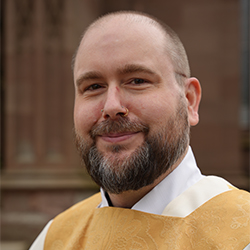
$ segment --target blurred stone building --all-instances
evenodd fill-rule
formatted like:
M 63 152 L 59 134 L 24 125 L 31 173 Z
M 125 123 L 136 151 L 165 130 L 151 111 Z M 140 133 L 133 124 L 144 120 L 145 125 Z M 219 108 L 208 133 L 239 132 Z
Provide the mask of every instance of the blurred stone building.
M 85 27 L 97 17 L 110 11 L 123 10 L 134 10 L 143 11 L 153 15 L 164 21 L 178 33 L 186 48 L 191 65 L 192 75 L 197 77 L 202 84 L 203 94 L 200 110 L 200 124 L 191 130 L 191 144 L 197 159 L 198 164 L 204 174 L 212 174 L 222 176 L 238 187 L 245 189 L 249 189 L 249 118 L 248 114 L 249 88 L 249 42 L 247 32 L 249 28 L 249 0 L 243 0 L 153 0 L 5 0 L 1 0 L 1 35 L 2 39 L 1 62 L 1 136 L 1 238 L 5 241 L 25 240 L 29 245 L 47 222 L 57 214 L 79 201 L 98 191 L 98 187 L 88 177 L 81 166 L 79 158 L 76 153 L 72 137 L 74 89 L 71 68 L 71 58 L 79 42 L 80 36 Z

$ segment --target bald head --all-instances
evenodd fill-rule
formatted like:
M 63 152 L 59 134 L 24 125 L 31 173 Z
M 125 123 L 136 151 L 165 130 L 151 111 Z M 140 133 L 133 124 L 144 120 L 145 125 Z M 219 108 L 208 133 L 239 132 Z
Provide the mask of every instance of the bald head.
M 184 82 L 182 80 L 183 77 L 190 77 L 190 69 L 186 53 L 184 47 L 177 34 L 168 26 L 164 23 L 149 15 L 143 13 L 130 11 L 124 11 L 120 12 L 116 12 L 105 15 L 101 17 L 91 24 L 86 30 L 83 34 L 80 44 L 74 56 L 72 65 L 74 69 L 76 59 L 78 54 L 79 47 L 81 47 L 81 45 L 91 32 L 95 31 L 98 29 L 104 33 L 107 27 L 107 26 L 111 25 L 119 30 L 122 24 L 126 25 L 131 28 L 132 27 L 138 26 L 139 23 L 144 25 L 140 25 L 140 29 L 146 29 L 142 30 L 150 36 L 156 33 L 150 33 L 150 29 L 157 29 L 159 32 L 159 36 L 156 37 L 163 41 L 162 42 L 164 49 L 170 60 L 173 65 L 177 81 L 180 83 Z M 156 47 L 156 44 L 152 45 Z

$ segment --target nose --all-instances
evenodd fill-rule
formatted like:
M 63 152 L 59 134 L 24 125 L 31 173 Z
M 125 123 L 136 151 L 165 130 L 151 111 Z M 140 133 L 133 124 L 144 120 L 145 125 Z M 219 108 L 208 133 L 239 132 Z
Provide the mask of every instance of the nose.
M 120 116 L 126 116 L 127 114 L 127 109 L 123 106 L 122 101 L 123 103 L 123 97 L 121 91 L 118 87 L 109 87 L 103 109 L 102 110 L 103 117 L 106 119 L 110 118 L 111 119 L 116 119 Z

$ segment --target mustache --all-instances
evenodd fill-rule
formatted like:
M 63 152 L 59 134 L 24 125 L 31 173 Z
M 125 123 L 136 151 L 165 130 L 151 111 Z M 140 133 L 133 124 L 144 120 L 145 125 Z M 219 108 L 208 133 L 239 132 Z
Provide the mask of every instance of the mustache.
M 138 120 L 135 120 L 131 121 L 130 118 L 126 117 L 118 117 L 118 119 L 114 120 L 108 119 L 98 124 L 95 124 L 92 128 L 90 132 L 91 139 L 95 139 L 97 135 L 98 136 L 106 134 L 114 133 L 133 132 L 142 132 L 146 134 L 147 134 L 149 130 L 149 126 L 145 124 Z

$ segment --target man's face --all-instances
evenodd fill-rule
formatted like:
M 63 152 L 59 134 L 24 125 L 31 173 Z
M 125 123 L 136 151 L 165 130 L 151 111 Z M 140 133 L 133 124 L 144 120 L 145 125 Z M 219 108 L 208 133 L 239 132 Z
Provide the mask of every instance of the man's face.
M 127 25 L 116 20 L 112 23 L 108 22 L 105 26 L 94 28 L 87 33 L 79 48 L 75 64 L 74 75 L 76 92 L 75 100 L 74 121 L 78 148 L 81 153 L 89 172 L 101 172 L 100 168 L 109 168 L 107 176 L 111 176 L 111 172 L 116 175 L 116 185 L 120 184 L 125 168 L 134 168 L 133 172 L 128 173 L 124 179 L 128 179 L 130 175 L 135 175 L 135 169 L 144 164 L 146 167 L 145 157 L 152 162 L 152 158 L 157 158 L 152 168 L 164 168 L 164 171 L 160 171 L 155 178 L 161 174 L 177 160 L 172 151 L 179 151 L 175 154 L 183 154 L 188 144 L 188 133 L 189 127 L 185 100 L 183 90 L 176 81 L 173 67 L 163 45 L 165 37 L 154 27 L 146 27 L 141 23 Z M 129 111 L 128 116 L 122 117 L 125 106 Z M 124 188 L 119 190 L 106 190 L 118 193 L 126 190 Z M 99 161 L 99 165 L 95 166 L 95 171 L 91 170 L 93 164 Z M 161 154 L 169 154 L 166 159 Z M 152 178 L 145 174 L 149 179 L 152 184 Z M 173 162 L 168 162 L 171 157 Z M 133 189 L 141 188 L 138 186 Z

